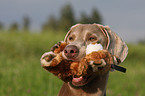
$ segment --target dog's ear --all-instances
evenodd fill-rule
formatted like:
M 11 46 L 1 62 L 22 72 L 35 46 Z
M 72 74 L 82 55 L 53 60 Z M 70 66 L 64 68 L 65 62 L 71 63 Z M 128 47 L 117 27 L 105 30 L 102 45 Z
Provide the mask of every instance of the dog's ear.
M 112 32 L 110 28 L 108 27 L 110 26 L 105 26 L 98 24 L 96 25 L 101 29 L 102 33 L 103 31 L 105 35 L 106 33 L 107 38 L 109 38 L 110 39 L 107 45 L 107 48 L 112 55 L 116 57 L 115 58 L 119 64 L 120 63 L 123 62 L 126 57 L 128 53 L 128 48 L 126 44 L 125 45 L 125 41 L 124 43 L 121 38 L 114 32 Z
M 67 39 L 71 32 L 72 32 L 73 28 L 77 27 L 77 26 L 81 24 L 75 24 L 77 25 L 73 25 L 67 33 L 64 39 L 64 42 L 67 42 Z

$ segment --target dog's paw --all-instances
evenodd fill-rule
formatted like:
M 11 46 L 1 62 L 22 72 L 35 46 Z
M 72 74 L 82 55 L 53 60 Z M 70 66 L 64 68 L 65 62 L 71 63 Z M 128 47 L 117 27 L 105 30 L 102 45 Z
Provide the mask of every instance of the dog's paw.
M 56 53 L 56 54 L 61 52 L 62 51 L 63 51 L 67 44 L 65 43 L 67 42 L 61 41 L 59 42 L 52 47 L 51 50 L 52 52 Z
M 57 55 L 52 52 L 47 52 L 43 54 L 40 60 L 42 66 L 45 67 L 52 66 L 50 65 L 51 63 L 53 58 L 56 57 L 56 56 Z

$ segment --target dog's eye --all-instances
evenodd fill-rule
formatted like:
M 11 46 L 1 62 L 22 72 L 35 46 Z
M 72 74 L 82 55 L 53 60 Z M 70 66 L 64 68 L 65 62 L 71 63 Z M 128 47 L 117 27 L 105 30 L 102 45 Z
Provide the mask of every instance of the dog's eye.
M 89 37 L 88 41 L 89 40 L 90 41 L 94 41 L 98 39 L 95 37 Z

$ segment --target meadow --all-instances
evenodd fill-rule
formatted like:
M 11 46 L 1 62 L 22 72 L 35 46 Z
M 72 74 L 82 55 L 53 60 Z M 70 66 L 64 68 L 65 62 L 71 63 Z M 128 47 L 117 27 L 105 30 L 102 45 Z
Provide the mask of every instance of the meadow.
M 51 32 L 47 33 L 30 33 L 20 32 L 14 33 L 0 32 L 0 96 L 56 96 L 60 89 L 63 82 L 53 75 L 44 70 L 40 65 L 40 58 L 43 53 L 49 51 L 52 46 L 59 41 L 63 40 L 65 35 L 65 33 L 58 32 L 58 33 Z M 107 87 L 107 96 L 143 96 L 145 93 L 144 88 L 145 90 L 145 82 L 144 84 L 145 76 L 145 45 L 135 44 L 128 44 L 129 49 L 129 53 L 126 59 L 121 65 L 122 66 L 126 68 L 127 68 L 127 73 L 123 73 L 115 71 L 114 72 L 110 72 L 110 75 Z

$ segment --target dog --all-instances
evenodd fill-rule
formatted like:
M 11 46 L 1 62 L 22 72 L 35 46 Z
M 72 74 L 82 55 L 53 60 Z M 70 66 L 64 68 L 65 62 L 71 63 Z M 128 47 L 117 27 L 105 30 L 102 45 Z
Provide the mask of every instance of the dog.
M 105 49 L 107 50 L 112 54 L 113 58 L 113 61 L 116 65 L 122 63 L 125 59 L 128 53 L 128 48 L 127 46 L 116 33 L 112 32 L 109 26 L 105 26 L 98 24 L 77 24 L 71 27 L 71 28 L 66 35 L 64 40 L 67 44 L 67 45 L 62 52 L 62 55 L 65 59 L 75 61 L 80 61 L 81 59 L 82 58 L 86 56 L 86 46 L 92 43 L 97 43 L 102 45 L 104 50 Z M 94 74 L 88 75 L 90 76 L 85 76 L 78 78 L 73 78 L 71 81 L 67 82 L 64 83 L 58 94 L 58 96 L 106 96 L 106 89 L 107 81 L 109 76 L 109 72 L 106 73 L 101 75 Z M 41 61 L 43 60 L 43 57 L 50 55 L 52 56 L 51 59 L 55 58 L 53 57 L 54 53 L 52 52 L 48 52 L 50 53 L 46 53 L 42 56 Z M 53 50 L 59 45 L 54 45 L 56 46 L 51 49 Z M 107 62 L 102 61 L 102 65 L 103 65 Z M 98 65 L 92 65 L 93 67 Z

